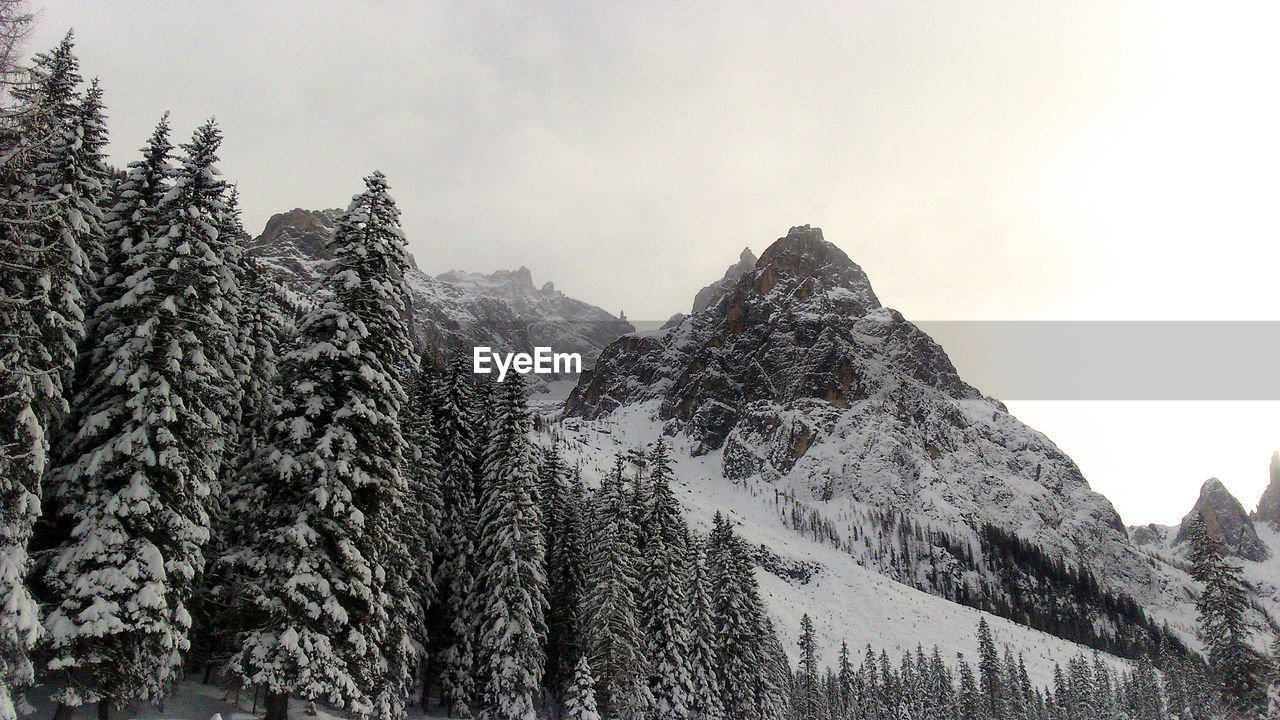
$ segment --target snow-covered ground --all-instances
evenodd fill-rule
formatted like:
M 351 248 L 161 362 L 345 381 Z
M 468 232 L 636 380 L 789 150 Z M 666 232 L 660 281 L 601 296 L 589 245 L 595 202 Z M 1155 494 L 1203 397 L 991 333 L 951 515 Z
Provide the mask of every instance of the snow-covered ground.
M 237 697 L 234 693 L 216 686 L 201 683 L 191 680 L 183 683 L 162 707 L 150 704 L 141 704 L 112 711 L 112 720 L 209 720 L 216 716 L 222 720 L 258 720 L 264 712 L 260 702 L 255 708 L 253 696 L 246 694 Z M 313 713 L 306 703 L 295 700 L 291 702 L 289 715 L 292 720 L 346 720 L 345 716 L 319 706 Z M 33 720 L 47 720 L 52 717 L 53 709 L 37 688 L 28 693 L 29 703 L 21 712 L 21 717 Z M 406 720 L 447 720 L 445 714 L 425 713 L 420 706 L 410 707 Z M 76 709 L 69 720 L 96 720 L 96 705 L 87 705 Z
M 896 663 L 903 653 L 923 644 L 927 652 L 936 644 L 946 658 L 953 661 L 958 651 L 973 663 L 977 650 L 976 626 L 986 616 L 1000 646 L 1007 645 L 1024 656 L 1033 681 L 1042 686 L 1050 682 L 1054 665 L 1079 653 L 1092 654 L 1092 650 L 989 614 L 924 593 L 859 566 L 850 554 L 807 538 L 784 526 L 773 486 L 753 479 L 736 484 L 722 477 L 719 452 L 691 458 L 691 442 L 681 434 L 668 437 L 678 482 L 674 487 L 691 525 L 702 533 L 709 529 L 715 512 L 720 511 L 733 520 L 739 535 L 752 544 L 763 544 L 782 559 L 821 567 L 807 582 L 782 578 L 761 568 L 756 571 L 761 590 L 785 646 L 795 661 L 801 615 L 809 613 L 819 634 L 821 661 L 834 665 L 841 642 L 846 640 L 856 660 L 869 644 L 874 651 L 886 650 Z M 567 446 L 564 453 L 569 464 L 579 463 L 586 483 L 593 486 L 611 469 L 615 453 L 655 442 L 664 428 L 657 416 L 658 400 L 623 408 L 595 422 L 569 419 L 553 426 Z M 1117 658 L 1107 658 L 1116 667 L 1125 664 Z

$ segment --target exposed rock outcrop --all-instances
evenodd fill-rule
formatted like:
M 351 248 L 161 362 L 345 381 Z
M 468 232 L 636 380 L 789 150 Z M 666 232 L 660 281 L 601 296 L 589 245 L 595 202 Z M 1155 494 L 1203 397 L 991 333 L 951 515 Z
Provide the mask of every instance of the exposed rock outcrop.
M 722 278 L 701 289 L 696 295 L 692 307 L 692 313 L 697 313 L 709 309 L 730 293 L 741 276 L 754 270 L 757 259 L 748 246 L 741 253 L 738 262 L 728 268 Z
M 1231 554 L 1250 561 L 1260 562 L 1269 558 L 1269 552 L 1266 546 L 1259 538 L 1255 528 L 1241 504 L 1217 478 L 1211 478 L 1204 483 L 1195 506 L 1183 519 L 1174 543 L 1181 543 L 1189 540 L 1191 522 L 1198 513 L 1202 516 L 1209 532 L 1221 538 Z
M 1280 451 L 1272 454 L 1270 465 L 1270 480 L 1259 501 L 1256 512 L 1256 516 L 1260 521 L 1268 523 L 1278 531 L 1280 531 Z

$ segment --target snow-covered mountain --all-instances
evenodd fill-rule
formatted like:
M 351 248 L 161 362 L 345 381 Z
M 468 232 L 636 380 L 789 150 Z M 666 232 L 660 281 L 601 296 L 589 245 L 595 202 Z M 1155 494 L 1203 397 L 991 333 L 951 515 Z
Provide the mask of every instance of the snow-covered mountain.
M 1109 500 L 1092 490 L 1073 461 L 1044 436 L 963 381 L 941 347 L 898 312 L 882 306 L 862 269 L 813 227 L 794 227 L 733 280 L 733 267 L 700 312 L 674 320 L 655 334 L 624 336 L 604 350 L 594 369 L 584 374 L 565 402 L 566 421 L 584 429 L 645 407 L 664 434 L 683 439 L 691 457 L 715 464 L 719 484 L 770 494 L 784 526 L 853 558 L 856 564 L 930 594 L 1014 619 L 1020 623 L 1123 653 L 1152 642 L 1167 629 L 1194 647 L 1193 583 L 1178 565 L 1159 561 L 1132 542 Z
M 867 645 L 896 659 L 920 645 L 927 649 L 936 644 L 948 660 L 959 652 L 971 659 L 977 655 L 975 628 L 983 616 L 991 623 L 998 643 L 1025 657 L 1029 672 L 1037 685 L 1051 685 L 1054 663 L 1090 650 L 1085 646 L 972 607 L 949 601 L 891 578 L 820 534 L 798 530 L 792 520 L 801 504 L 758 476 L 729 483 L 721 472 L 722 449 L 694 456 L 694 441 L 685 433 L 665 437 L 672 451 L 675 482 L 672 489 L 681 502 L 687 520 L 699 533 L 708 531 L 717 510 L 731 520 L 739 537 L 759 548 L 757 576 L 765 603 L 787 651 L 795 658 L 802 614 L 809 614 L 813 620 L 823 663 L 834 663 L 842 640 L 859 654 Z M 612 470 L 614 454 L 655 443 L 670 427 L 660 418 L 659 403 L 653 400 L 626 406 L 593 421 L 572 417 L 548 423 L 547 443 L 553 433 L 566 463 L 579 468 L 588 485 L 595 485 Z M 834 500 L 824 506 L 834 517 L 853 517 L 859 505 L 847 500 Z M 558 410 L 553 396 L 539 401 L 548 418 Z M 554 389 L 567 393 L 566 382 Z
M 440 352 L 486 345 L 506 351 L 528 351 L 537 346 L 550 346 L 558 352 L 576 352 L 582 355 L 584 367 L 590 367 L 608 343 L 635 329 L 630 323 L 590 304 L 569 297 L 555 289 L 551 282 L 536 288 L 528 268 L 484 274 L 452 271 L 433 277 L 420 270 L 415 261 L 408 278 L 413 297 L 413 326 L 419 342 Z M 302 304 L 312 300 L 320 263 L 327 259 L 324 242 L 342 211 L 297 209 L 272 216 L 261 234 L 247 243 L 248 250 L 277 272 L 280 280 Z

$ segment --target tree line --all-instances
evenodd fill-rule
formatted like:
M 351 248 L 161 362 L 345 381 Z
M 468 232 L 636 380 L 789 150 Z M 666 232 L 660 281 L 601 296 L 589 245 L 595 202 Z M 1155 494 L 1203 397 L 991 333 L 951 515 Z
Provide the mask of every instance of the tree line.
M 945 660 L 936 645 L 929 653 L 919 646 L 895 664 L 884 651 L 877 654 L 868 646 L 860 660 L 852 657 L 847 643 L 842 643 L 835 665 L 822 670 L 812 621 L 805 614 L 797 647 L 799 658 L 791 698 L 791 717 L 797 720 L 1164 720 L 1220 717 L 1218 696 L 1202 665 L 1180 652 L 1159 653 L 1153 660 L 1138 661 L 1125 671 L 1116 671 L 1095 651 L 1091 658 L 1081 654 L 1068 659 L 1065 667 L 1055 662 L 1051 684 L 1041 687 L 1032 682 L 1024 658 L 1005 646 L 1002 654 L 985 618 L 977 626 L 978 653 L 973 664 L 961 654 Z
M 477 385 L 463 365 L 435 368 L 413 344 L 404 275 L 410 264 L 387 179 L 375 171 L 336 223 L 314 304 L 299 315 L 292 313 L 267 269 L 245 252 L 235 190 L 216 169 L 222 133 L 211 120 L 175 148 L 166 116 L 123 173 L 106 166 L 103 95 L 96 82 L 84 87 L 70 34 L 56 49 L 36 56 L 3 119 L 3 282 L 3 553 L 4 603 L 0 605 L 0 717 L 15 717 L 14 692 L 37 682 L 51 689 L 57 718 L 94 703 L 101 718 L 136 702 L 163 702 L 190 671 L 262 693 L 268 718 L 284 718 L 291 698 L 322 701 L 360 717 L 400 717 L 414 700 L 438 702 L 456 716 L 527 718 L 549 711 L 583 717 L 782 717 L 790 670 L 758 593 L 748 551 L 722 517 L 707 538 L 690 532 L 672 495 L 669 457 L 662 443 L 616 467 L 594 492 L 534 439 L 523 384 L 517 376 L 498 386 Z

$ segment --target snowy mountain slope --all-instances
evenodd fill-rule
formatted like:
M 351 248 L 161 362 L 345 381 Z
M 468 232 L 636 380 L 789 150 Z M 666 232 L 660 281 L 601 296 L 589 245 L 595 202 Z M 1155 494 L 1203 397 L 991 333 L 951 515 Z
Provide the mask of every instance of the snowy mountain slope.
M 633 325 L 598 308 L 562 294 L 550 282 L 535 288 L 528 268 L 484 274 L 451 271 L 432 278 L 415 265 L 408 274 L 417 340 L 443 354 L 447 349 L 460 350 L 469 355 L 473 346 L 485 345 L 506 351 L 529 351 L 536 346 L 550 346 L 558 352 L 576 352 L 582 355 L 584 367 L 591 367 L 604 347 L 623 334 L 634 331 Z M 335 210 L 312 211 L 299 209 L 271 217 L 262 234 L 246 243 L 250 252 L 276 271 L 279 280 L 297 296 L 311 300 L 320 265 L 327 257 L 324 243 L 341 211 Z
M 681 433 L 665 437 L 671 447 L 677 481 L 673 487 L 693 528 L 706 533 L 717 510 L 734 522 L 736 532 L 749 543 L 766 547 L 771 559 L 756 569 L 761 591 L 783 643 L 794 660 L 801 616 L 808 612 L 818 632 L 823 664 L 834 663 L 842 641 L 847 641 L 853 654 L 860 657 L 866 646 L 887 651 L 896 662 L 904 652 L 937 644 L 948 661 L 961 651 L 972 663 L 977 651 L 976 627 L 980 617 L 986 617 L 1001 644 L 1025 656 L 1029 671 L 1038 685 L 1050 682 L 1054 663 L 1090 649 L 974 609 L 956 604 L 901 584 L 862 567 L 849 553 L 798 534 L 782 520 L 783 504 L 773 487 L 755 477 L 729 483 L 721 476 L 719 451 L 693 457 L 696 441 Z M 628 406 L 595 421 L 572 418 L 552 421 L 546 432 L 559 440 L 566 463 L 580 466 L 585 481 L 593 487 L 611 469 L 615 454 L 652 443 L 665 433 L 656 400 Z M 1109 662 L 1118 665 L 1123 662 L 1108 655 Z
M 882 307 L 864 272 L 816 229 L 803 225 L 776 241 L 718 302 L 649 336 L 627 335 L 605 349 L 593 371 L 584 375 L 565 403 L 567 416 L 592 421 L 651 401 L 668 432 L 681 432 L 690 439 L 689 453 L 718 461 L 721 481 L 762 482 L 807 508 L 817 526 L 839 525 L 841 511 L 832 502 L 882 510 L 950 535 L 959 548 L 947 565 L 956 575 L 980 571 L 979 591 L 992 596 L 970 604 L 1019 602 L 1009 583 L 1034 591 L 1053 579 L 1019 564 L 1028 550 L 1019 546 L 1013 556 L 987 557 L 1001 549 L 987 541 L 978 560 L 965 559 L 966 548 L 981 545 L 995 527 L 1001 546 L 1024 542 L 1048 555 L 1030 564 L 1060 563 L 1086 571 L 1121 603 L 1135 601 L 1150 620 L 1169 623 L 1185 642 L 1194 646 L 1193 612 L 1181 569 L 1163 565 L 1130 542 L 1120 518 L 1106 498 L 1092 491 L 1075 463 L 1042 434 L 1018 421 L 999 401 L 984 396 L 961 379 L 942 348 L 894 310 Z M 1100 611 L 1112 600 L 1097 596 L 1077 602 L 1074 622 L 1107 634 L 1119 626 Z M 1053 591 L 1043 591 L 1034 606 L 1009 607 L 1009 617 L 1035 614 L 1048 623 L 1059 612 Z M 897 568 L 897 580 L 933 569 L 914 566 Z M 891 551 L 892 537 L 883 532 L 875 541 Z M 1143 621 L 1131 616 L 1130 636 Z M 946 586 L 929 589 L 946 595 Z
M 256 720 L 263 716 L 262 695 L 258 694 L 256 706 L 254 696 L 247 691 L 237 695 L 228 689 L 191 680 L 187 680 L 179 685 L 162 706 L 146 703 L 128 706 L 121 714 L 131 720 Z M 306 702 L 293 698 L 287 715 L 293 720 L 347 720 L 347 715 L 319 705 L 312 713 Z M 42 719 L 52 717 L 53 708 L 41 689 L 37 688 L 28 692 L 29 712 L 21 712 L 20 717 Z M 69 710 L 66 720 L 93 720 L 97 717 L 95 704 L 86 704 Z M 424 713 L 420 705 L 415 704 L 409 708 L 404 720 L 446 720 L 446 716 L 437 712 Z

